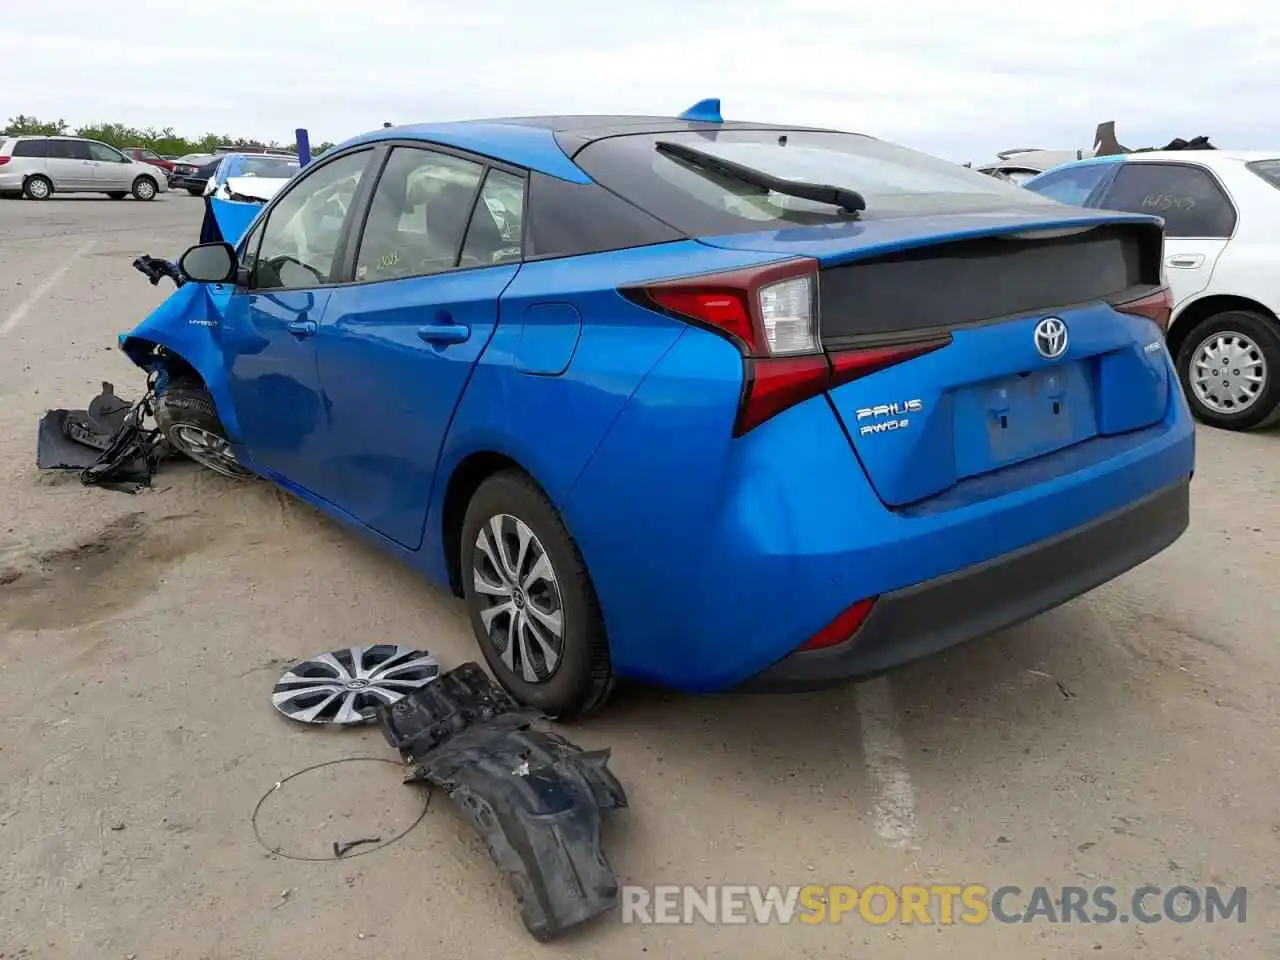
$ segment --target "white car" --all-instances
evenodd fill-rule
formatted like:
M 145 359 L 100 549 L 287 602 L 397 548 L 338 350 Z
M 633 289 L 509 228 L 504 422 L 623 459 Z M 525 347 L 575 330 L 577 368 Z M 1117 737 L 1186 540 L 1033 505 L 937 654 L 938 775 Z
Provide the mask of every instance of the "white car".
M 224 156 L 209 179 L 204 192 L 206 196 L 213 196 L 226 200 L 263 203 L 270 200 L 300 169 L 297 157 L 273 154 L 255 154 L 231 153 Z
M 1172 296 L 1172 315 L 1166 340 L 1193 411 L 1201 421 L 1225 429 L 1246 430 L 1269 425 L 1280 418 L 1280 153 L 1207 149 L 1139 152 L 1087 159 L 1057 167 L 1027 181 L 1024 187 L 1061 202 L 1088 207 L 1158 214 L 1166 223 L 1163 265 Z

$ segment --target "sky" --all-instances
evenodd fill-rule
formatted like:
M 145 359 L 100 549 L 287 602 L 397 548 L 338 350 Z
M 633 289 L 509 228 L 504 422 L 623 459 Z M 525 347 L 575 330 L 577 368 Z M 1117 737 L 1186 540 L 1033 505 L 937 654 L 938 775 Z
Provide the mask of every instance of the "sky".
M 0 21 L 0 119 L 22 113 L 79 124 L 102 120 L 173 129 L 191 137 L 211 132 L 285 142 L 303 125 L 314 142 L 339 141 L 384 123 L 555 113 L 676 114 L 703 97 L 720 97 L 725 118 L 825 126 L 866 133 L 959 161 L 981 162 L 1010 147 L 1089 148 L 1099 121 L 1116 120 L 1119 141 L 1132 149 L 1205 134 L 1219 147 L 1280 149 L 1280 5 L 1232 0 L 1087 0 L 1009 3 L 932 0 L 596 0 L 453 0 L 198 0 L 45 0 L 9 5 Z

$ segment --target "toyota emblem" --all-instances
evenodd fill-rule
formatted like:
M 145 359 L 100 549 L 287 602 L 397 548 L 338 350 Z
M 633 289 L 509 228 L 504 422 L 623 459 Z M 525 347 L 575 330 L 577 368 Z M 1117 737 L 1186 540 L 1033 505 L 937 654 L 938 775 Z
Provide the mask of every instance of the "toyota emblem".
M 1068 345 L 1068 331 L 1064 321 L 1056 317 L 1047 317 L 1038 323 L 1034 331 L 1034 340 L 1036 348 L 1042 357 L 1049 360 L 1057 359 L 1066 352 Z

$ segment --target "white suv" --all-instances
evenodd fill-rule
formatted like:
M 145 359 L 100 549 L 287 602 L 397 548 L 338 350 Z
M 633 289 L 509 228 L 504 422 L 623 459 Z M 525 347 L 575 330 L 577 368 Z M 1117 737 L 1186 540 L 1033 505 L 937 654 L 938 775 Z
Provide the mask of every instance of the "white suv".
M 1174 310 L 1166 338 L 1193 412 L 1205 423 L 1230 430 L 1248 430 L 1280 421 L 1280 154 L 1209 149 L 1141 152 L 1087 159 L 1052 169 L 1024 183 L 1026 188 L 1066 204 L 1156 214 L 1165 219 L 1164 270 L 1171 289 Z
M 118 150 L 98 141 L 75 137 L 47 136 L 13 136 L 0 141 L 0 194 L 20 195 L 32 200 L 47 200 L 54 193 L 97 192 L 119 199 L 129 195 L 141 200 L 149 200 L 168 189 L 167 179 L 162 170 L 150 164 L 133 160 Z

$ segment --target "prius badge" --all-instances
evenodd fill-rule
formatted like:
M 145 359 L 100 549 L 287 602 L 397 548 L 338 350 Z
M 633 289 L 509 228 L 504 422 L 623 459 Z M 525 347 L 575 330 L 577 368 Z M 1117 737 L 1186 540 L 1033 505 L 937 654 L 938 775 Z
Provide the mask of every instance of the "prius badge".
M 1057 317 L 1046 317 L 1037 324 L 1034 331 L 1034 340 L 1036 348 L 1043 358 L 1051 360 L 1061 357 L 1067 350 L 1069 338 L 1065 322 Z

